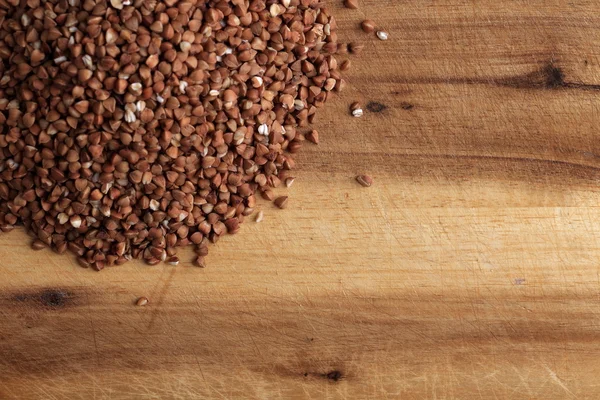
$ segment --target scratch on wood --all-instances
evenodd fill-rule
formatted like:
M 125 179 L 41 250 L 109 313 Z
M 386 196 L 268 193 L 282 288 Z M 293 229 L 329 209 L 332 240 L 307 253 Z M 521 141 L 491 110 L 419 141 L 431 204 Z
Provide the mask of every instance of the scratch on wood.
M 546 365 L 544 363 L 544 367 L 553 381 L 559 386 L 568 394 L 572 397 L 577 397 L 564 383 L 553 370 Z
M 164 283 L 157 297 L 157 302 L 156 300 L 155 305 L 152 309 L 152 313 L 148 325 L 148 330 L 150 330 L 154 324 L 158 314 L 162 308 L 162 305 L 164 301 L 165 296 L 172 282 L 174 276 L 178 269 L 171 269 L 168 277 Z

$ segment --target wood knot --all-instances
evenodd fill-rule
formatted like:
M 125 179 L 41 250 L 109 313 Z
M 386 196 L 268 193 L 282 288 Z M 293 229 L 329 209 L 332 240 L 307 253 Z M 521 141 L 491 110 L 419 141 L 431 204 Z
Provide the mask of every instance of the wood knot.
M 334 370 L 329 372 L 325 375 L 327 379 L 332 381 L 336 382 L 342 379 L 343 377 L 342 371 Z
M 565 83 L 564 78 L 564 74 L 562 70 L 552 64 L 548 64 L 544 69 L 543 73 L 546 77 L 546 88 L 555 88 L 564 86 Z

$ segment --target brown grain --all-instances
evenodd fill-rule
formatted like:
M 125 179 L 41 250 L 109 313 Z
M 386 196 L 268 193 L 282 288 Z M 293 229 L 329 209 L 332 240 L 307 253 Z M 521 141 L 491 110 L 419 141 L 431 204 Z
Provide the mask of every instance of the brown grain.
M 175 266 L 179 264 L 179 258 L 176 256 L 172 256 L 168 258 L 167 258 L 166 262 L 167 264 Z
M 350 111 L 351 115 L 358 118 L 363 116 L 363 110 L 359 102 L 353 102 L 350 106 Z
M 344 5 L 346 8 L 353 9 L 358 9 L 359 5 L 358 4 L 358 0 L 344 0 Z
M 372 20 L 369 19 L 362 21 L 361 26 L 362 30 L 367 33 L 371 33 L 375 31 L 376 27 L 376 23 Z
M 37 250 L 41 250 L 47 247 L 46 244 L 39 240 L 34 240 L 31 245 L 32 249 Z
M 148 304 L 149 302 L 148 298 L 146 297 L 141 297 L 136 301 L 136 305 L 139 306 L 144 306 Z
M 355 54 L 356 55 L 360 54 L 363 50 L 365 45 L 352 42 L 348 45 L 348 49 L 351 54 Z
M 203 256 L 199 256 L 195 259 L 194 263 L 197 267 L 204 268 L 206 267 L 205 261 Z
M 262 210 L 258 212 L 255 219 L 255 222 L 258 223 L 262 222 L 264 218 L 264 213 Z
M 334 53 L 347 51 L 347 45 L 338 45 L 334 19 L 323 5 L 314 0 L 267 2 L 211 0 L 205 2 L 158 0 L 44 1 L 10 1 L 0 7 L 3 21 L 0 27 L 0 184 L 0 229 L 5 232 L 22 223 L 36 239 L 32 247 L 48 246 L 60 253 L 69 250 L 77 254 L 80 265 L 98 270 L 137 258 L 154 265 L 163 261 L 177 264 L 176 247 L 192 244 L 203 247 L 196 264 L 203 264 L 208 243 L 216 243 L 221 235 L 238 233 L 245 216 L 253 214 L 257 192 L 271 201 L 274 197 L 271 188 L 294 182 L 289 172 L 296 165 L 291 155 L 301 150 L 305 136 L 296 131 L 314 121 L 317 109 L 344 87 Z M 283 209 L 288 201 L 280 197 L 275 204 Z M 351 7 L 359 6 L 356 0 L 346 0 Z M 316 144 L 318 133 L 307 137 Z
M 276 198 L 273 203 L 279 208 L 282 209 L 286 208 L 288 204 L 288 196 L 281 196 L 277 198 Z
M 373 184 L 373 180 L 370 176 L 366 175 L 357 175 L 355 179 L 361 186 L 365 187 L 369 187 Z
M 286 187 L 286 188 L 290 188 L 293 184 L 294 183 L 296 178 L 292 176 L 285 178 L 284 183 Z
M 317 130 L 313 130 L 306 135 L 306 140 L 307 140 L 315 144 L 318 144 L 319 142 L 319 134 Z

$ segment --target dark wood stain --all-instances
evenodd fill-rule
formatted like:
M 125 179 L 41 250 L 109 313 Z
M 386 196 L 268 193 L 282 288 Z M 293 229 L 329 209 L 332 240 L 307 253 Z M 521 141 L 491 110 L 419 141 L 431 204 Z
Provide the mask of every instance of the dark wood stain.
M 411 84 L 441 84 L 488 85 L 518 89 L 554 90 L 563 89 L 572 89 L 592 91 L 600 90 L 600 84 L 591 84 L 571 82 L 566 78 L 563 70 L 552 62 L 549 62 L 539 69 L 529 73 L 504 78 L 488 77 L 460 77 L 438 78 L 439 77 L 397 80 L 396 83 Z
M 552 63 L 549 63 L 539 70 L 533 72 L 525 75 L 516 76 L 497 80 L 496 83 L 501 86 L 505 86 L 520 89 L 554 89 L 566 87 L 567 83 L 566 83 L 563 71 Z
M 593 90 L 593 91 L 600 90 L 600 85 L 571 82 L 565 80 L 565 76 L 563 70 L 551 63 L 550 63 L 540 70 L 527 75 L 523 76 L 520 83 L 518 77 L 514 78 L 512 82 L 508 81 L 505 82 L 508 87 L 512 83 L 517 88 L 532 88 L 555 89 L 559 89 L 563 88 L 570 89 Z
M 375 113 L 379 113 L 385 111 L 388 107 L 384 104 L 378 102 L 372 101 L 368 103 L 366 107 L 368 111 Z
M 11 301 L 25 305 L 36 306 L 48 309 L 60 309 L 74 304 L 74 301 L 76 297 L 72 292 L 62 289 L 52 288 L 48 288 L 39 290 L 20 293 L 18 293 L 12 296 Z
M 327 379 L 332 381 L 337 382 L 343 378 L 343 375 L 341 371 L 337 370 L 333 370 L 324 375 Z
M 346 378 L 346 376 L 344 376 L 343 372 L 338 369 L 335 369 L 325 373 L 317 372 L 304 372 L 303 371 L 302 376 L 306 378 L 311 377 L 328 380 L 328 381 L 337 382 L 341 380 Z

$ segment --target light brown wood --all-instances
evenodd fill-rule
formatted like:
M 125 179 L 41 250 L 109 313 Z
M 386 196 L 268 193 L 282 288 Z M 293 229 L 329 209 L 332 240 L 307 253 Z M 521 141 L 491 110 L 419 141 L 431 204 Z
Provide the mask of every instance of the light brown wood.
M 79 268 L 71 257 L 29 250 L 29 238 L 20 230 L 0 237 L 0 399 L 106 399 L 273 398 L 558 399 L 599 397 L 600 349 L 600 183 L 600 3 L 591 0 L 363 1 L 359 10 L 344 10 L 335 2 L 341 37 L 366 43 L 362 57 L 354 57 L 348 90 L 328 105 L 317 121 L 321 145 L 305 145 L 286 211 L 261 203 L 266 218 L 259 224 L 247 221 L 238 235 L 227 238 L 211 249 L 206 270 L 184 265 L 148 267 L 135 262 L 98 273 Z M 390 40 L 383 43 L 359 30 L 359 22 L 368 16 L 390 32 Z M 357 99 L 368 107 L 363 119 L 348 117 L 348 105 Z M 376 181 L 371 188 L 362 188 L 352 179 L 356 173 L 369 173 Z M 140 295 L 151 301 L 145 308 L 133 305 Z M 190 251 L 180 258 L 191 260 Z

